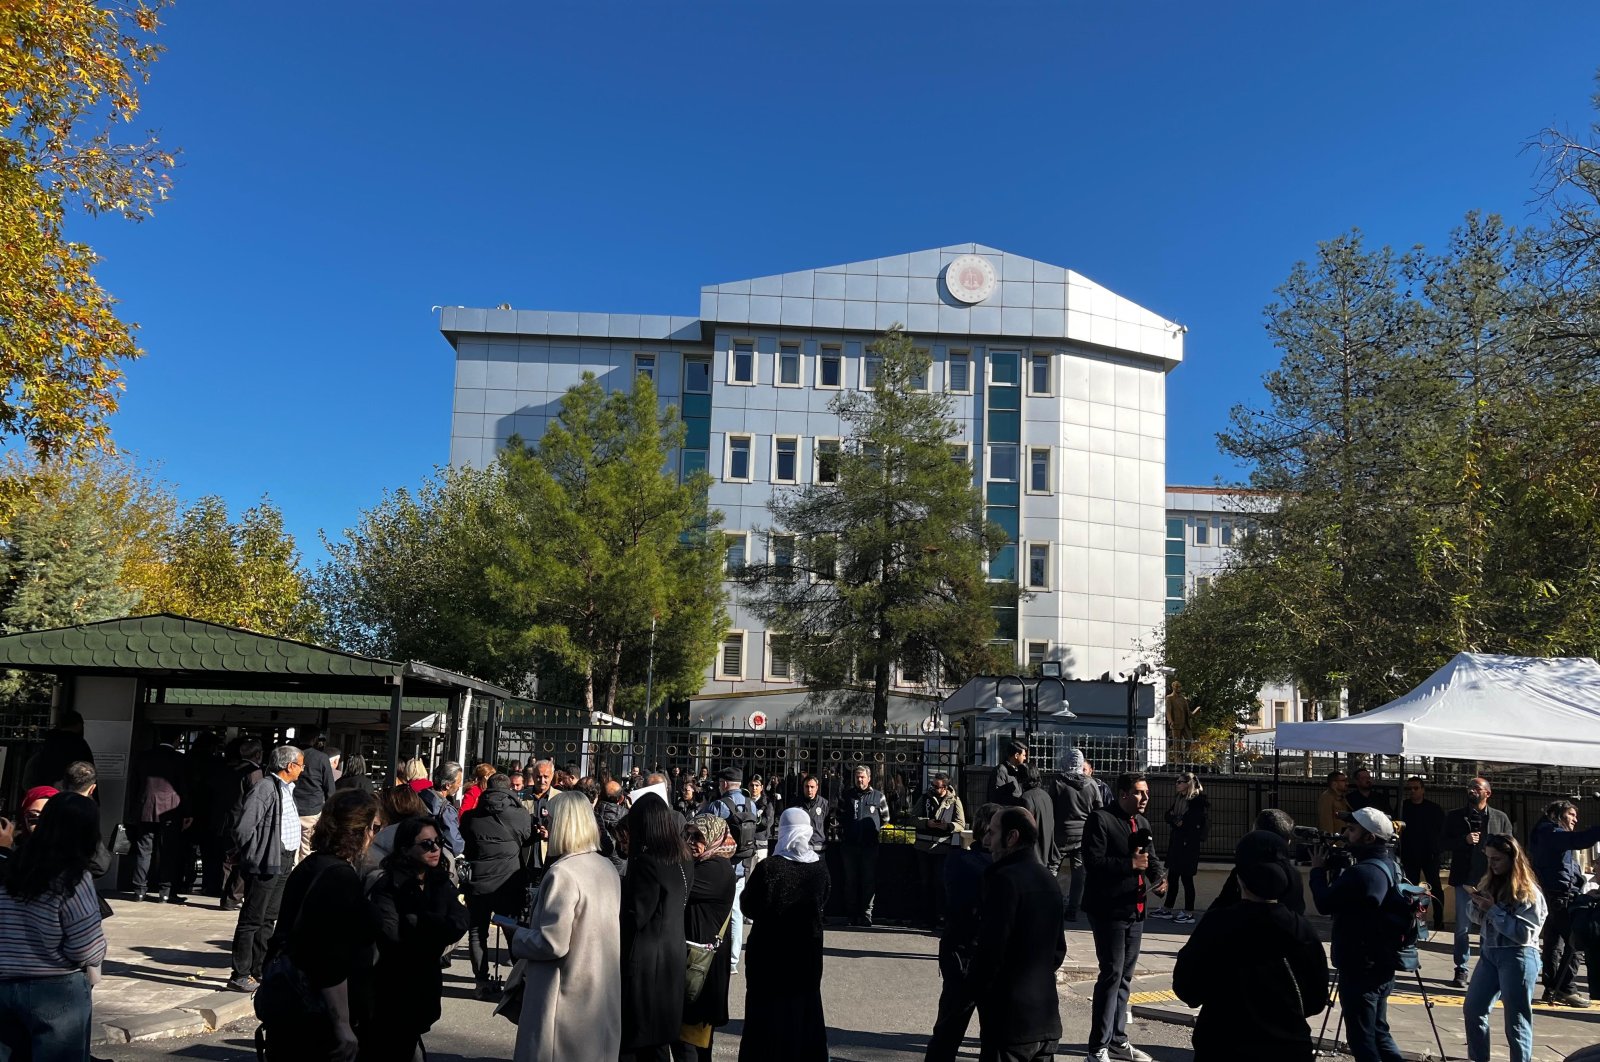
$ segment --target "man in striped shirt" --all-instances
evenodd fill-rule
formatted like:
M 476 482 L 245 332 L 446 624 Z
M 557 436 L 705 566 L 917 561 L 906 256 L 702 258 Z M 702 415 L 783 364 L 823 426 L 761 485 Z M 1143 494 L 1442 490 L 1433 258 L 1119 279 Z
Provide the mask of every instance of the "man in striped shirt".
M 266 764 L 269 773 L 247 793 L 233 839 L 238 851 L 238 865 L 246 886 L 232 947 L 232 974 L 226 986 L 233 991 L 250 992 L 258 987 L 268 943 L 275 927 L 285 883 L 302 842 L 302 824 L 293 798 L 294 784 L 305 767 L 304 753 L 291 745 L 274 748 Z

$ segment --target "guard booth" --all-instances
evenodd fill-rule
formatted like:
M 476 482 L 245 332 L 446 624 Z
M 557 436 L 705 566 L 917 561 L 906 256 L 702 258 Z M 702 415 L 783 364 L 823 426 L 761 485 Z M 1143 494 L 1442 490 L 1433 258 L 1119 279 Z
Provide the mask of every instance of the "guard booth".
M 85 719 L 85 737 L 94 754 L 105 837 L 127 816 L 134 763 L 139 753 L 165 740 L 184 750 L 200 732 L 211 731 L 226 741 L 247 732 L 268 747 L 294 740 L 296 733 L 315 725 L 346 755 L 362 754 L 376 783 L 393 779 L 396 762 L 417 755 L 430 765 L 494 751 L 500 708 L 509 691 L 474 678 L 424 664 L 369 657 L 169 614 L 157 614 L 0 637 L 0 667 L 55 675 L 53 710 L 74 709 Z M 29 750 L 8 759 L 0 786 L 8 809 L 14 807 Z M 109 886 L 120 878 L 116 867 L 101 880 Z

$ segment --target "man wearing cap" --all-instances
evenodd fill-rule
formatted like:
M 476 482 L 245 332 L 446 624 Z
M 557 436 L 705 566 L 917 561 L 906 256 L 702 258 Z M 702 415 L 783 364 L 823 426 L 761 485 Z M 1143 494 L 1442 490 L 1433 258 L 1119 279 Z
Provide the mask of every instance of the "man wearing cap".
M 1469 913 L 1473 907 L 1467 887 L 1478 885 L 1487 871 L 1487 857 L 1484 850 L 1485 842 L 1489 836 L 1513 834 L 1512 822 L 1505 813 L 1489 806 L 1492 789 L 1487 779 L 1477 776 L 1467 786 L 1468 804 L 1447 813 L 1444 827 L 1444 844 L 1452 851 L 1448 883 L 1454 890 L 1456 921 L 1454 939 L 1454 976 L 1451 986 L 1466 989 L 1471 945 Z
M 736 876 L 733 904 L 730 915 L 731 973 L 738 974 L 744 934 L 743 918 L 740 903 L 746 879 L 754 853 L 755 834 L 754 828 L 759 819 L 758 811 L 751 798 L 742 791 L 743 773 L 741 767 L 731 766 L 718 771 L 719 797 L 706 805 L 701 813 L 724 819 L 729 825 L 729 836 L 734 839 L 736 846 L 731 858 Z M 748 817 L 752 829 L 742 832 L 737 826 Z
M 1393 926 L 1380 909 L 1400 876 L 1390 847 L 1396 832 L 1390 817 L 1371 807 L 1342 814 L 1345 825 L 1342 832 L 1355 863 L 1332 879 L 1327 864 L 1328 848 L 1321 845 L 1313 856 L 1310 884 L 1318 911 L 1333 918 L 1331 942 L 1333 964 L 1338 970 L 1338 992 L 1347 1028 L 1347 1040 L 1356 1062 L 1400 1062 L 1402 1057 L 1387 1023 L 1387 1004 L 1399 963 L 1399 948 Z
M 1026 782 L 1028 750 L 1026 745 L 1020 741 L 1010 740 L 1004 745 L 1004 757 L 992 772 L 989 801 L 1002 806 L 1024 806 L 1023 796 Z

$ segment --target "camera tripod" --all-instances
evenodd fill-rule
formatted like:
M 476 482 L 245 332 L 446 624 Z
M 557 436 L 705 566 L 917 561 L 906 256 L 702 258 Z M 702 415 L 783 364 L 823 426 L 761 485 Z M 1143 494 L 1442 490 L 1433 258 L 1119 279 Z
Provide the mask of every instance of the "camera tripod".
M 1339 1018 L 1335 1024 L 1334 1039 L 1334 1047 L 1337 1048 L 1339 1033 L 1344 1021 L 1343 1009 L 1338 992 L 1338 970 L 1330 967 L 1329 980 L 1329 1005 L 1325 1010 L 1321 1028 L 1313 1052 L 1320 1055 L 1324 1049 L 1324 1043 L 1329 1018 L 1333 1013 L 1335 1005 L 1339 1005 Z M 1410 970 L 1424 1001 L 1425 1009 L 1439 1052 L 1438 1058 L 1443 1059 L 1448 1057 L 1442 1044 L 1442 1039 L 1433 1012 L 1435 1004 L 1428 992 L 1421 976 L 1420 964 Z

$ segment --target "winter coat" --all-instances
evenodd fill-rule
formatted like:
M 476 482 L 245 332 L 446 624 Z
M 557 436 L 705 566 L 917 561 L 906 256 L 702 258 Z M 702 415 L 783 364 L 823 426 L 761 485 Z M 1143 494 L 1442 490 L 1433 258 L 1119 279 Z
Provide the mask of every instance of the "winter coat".
M 1194 875 L 1198 870 L 1200 850 L 1208 835 L 1209 821 L 1209 798 L 1202 792 L 1189 799 L 1185 808 L 1180 814 L 1168 811 L 1167 820 L 1172 832 L 1169 839 L 1167 869 L 1169 874 Z
M 1242 902 L 1206 913 L 1178 955 L 1172 981 L 1174 992 L 1185 1002 L 1200 1009 L 1193 1033 L 1194 1062 L 1312 1062 L 1312 1034 L 1306 1020 L 1328 1006 L 1328 964 L 1322 945 L 1307 919 L 1277 903 Z
M 1026 776 L 1029 769 L 1025 764 L 1013 764 L 1008 761 L 1001 763 L 994 768 L 991 776 L 988 801 L 1003 806 L 1021 806 Z
M 329 758 L 324 752 L 314 747 L 306 747 L 301 750 L 304 758 L 304 768 L 296 782 L 294 795 L 295 803 L 301 817 L 320 815 L 322 808 L 335 791 L 336 781 Z
M 708 944 L 714 941 L 731 912 L 737 880 L 733 866 L 726 858 L 712 857 L 695 862 L 685 910 L 685 932 L 687 940 Z M 714 956 L 701 993 L 696 1001 L 684 1004 L 683 1025 L 708 1025 L 719 1027 L 728 1023 L 728 1000 L 731 976 L 732 947 L 725 943 L 731 935 L 731 922 L 724 936 L 724 944 Z
M 44 786 L 58 787 L 69 764 L 80 761 L 94 763 L 94 758 L 90 746 L 81 735 L 53 728 L 46 735 L 38 748 L 28 760 L 23 771 L 23 790 Z
M 889 804 L 881 792 L 871 786 L 864 790 L 851 787 L 841 793 L 835 811 L 839 826 L 841 844 L 874 844 L 878 842 L 880 829 L 891 821 Z
M 402 878 L 383 870 L 367 893 L 377 920 L 377 959 L 373 973 L 374 988 L 387 1022 L 401 1022 L 419 1034 L 427 1031 L 440 1017 L 442 988 L 441 952 L 464 936 L 468 927 L 468 911 L 446 871 L 438 868 L 421 881 L 409 874 Z
M 1569 831 L 1548 818 L 1540 821 L 1532 831 L 1529 847 L 1530 860 L 1542 891 L 1551 907 L 1566 904 L 1583 891 L 1586 880 L 1574 852 L 1600 842 L 1600 826 L 1581 831 Z
M 985 1055 L 995 1046 L 1058 1040 L 1062 1034 L 1055 970 L 1063 963 L 1067 950 L 1059 885 L 1030 847 L 997 858 L 982 874 L 978 939 L 967 982 L 975 989 Z
M 514 958 L 526 960 L 523 1001 L 513 1058 L 515 1062 L 559 1062 L 588 1059 L 612 1062 L 621 1052 L 620 903 L 621 882 L 608 860 L 596 853 L 582 853 L 559 858 L 544 875 L 528 928 L 516 930 L 509 946 Z
M 1031 785 L 1024 788 L 1021 806 L 1032 814 L 1038 827 L 1038 834 L 1034 847 L 1040 861 L 1047 869 L 1059 866 L 1060 858 L 1055 838 L 1053 801 L 1045 789 L 1037 785 Z
M 1143 872 L 1133 869 L 1132 820 L 1139 831 L 1150 831 L 1148 820 L 1143 815 L 1129 816 L 1116 806 L 1098 808 L 1091 813 L 1086 826 L 1082 851 L 1087 878 L 1081 909 L 1098 917 L 1122 920 L 1142 920 L 1155 885 L 1165 879 L 1166 871 L 1151 845 L 1146 848 L 1149 858 L 1148 869 Z
M 671 862 L 649 855 L 632 857 L 623 880 L 621 913 L 622 1011 L 622 1043 L 624 1051 L 678 1042 L 685 991 L 686 961 L 684 908 L 693 866 L 686 862 Z
M 521 848 L 528 840 L 532 830 L 530 816 L 510 790 L 488 790 L 483 794 L 475 808 L 462 816 L 460 827 L 464 842 L 464 855 L 473 867 L 466 889 L 468 896 L 490 896 L 522 872 Z
M 281 865 L 284 850 L 281 838 L 282 812 L 281 781 L 276 775 L 266 775 L 254 785 L 244 799 L 239 816 L 233 828 L 232 842 L 237 851 L 237 862 L 243 872 L 269 877 L 288 872 L 290 868 Z
M 826 848 L 827 824 L 830 814 L 830 807 L 828 801 L 819 795 L 815 798 L 808 800 L 803 799 L 798 806 L 807 813 L 813 828 L 810 846 L 816 851 L 821 852 Z
M 1406 824 L 1400 836 L 1399 848 L 1402 860 L 1408 864 L 1437 858 L 1442 850 L 1445 813 L 1441 806 L 1433 801 L 1425 799 L 1418 803 L 1407 800 L 1401 802 L 1397 818 Z
M 1484 852 L 1484 843 L 1490 835 L 1510 835 L 1514 830 L 1507 814 L 1491 806 L 1480 812 L 1468 805 L 1446 813 L 1443 839 L 1451 854 L 1448 882 L 1451 886 L 1477 885 L 1487 872 L 1487 858 Z M 1480 834 L 1477 846 L 1469 844 L 1468 837 L 1473 831 Z
M 460 812 L 440 793 L 434 789 L 425 789 L 419 795 L 430 814 L 434 817 L 442 840 L 455 856 L 463 855 L 465 844 L 460 828 Z
M 741 896 L 741 910 L 752 922 L 741 974 L 746 993 L 739 1062 L 827 1062 L 829 1055 L 821 988 L 823 969 L 823 914 L 829 889 L 829 876 L 823 860 L 801 864 L 783 857 L 772 857 L 757 863 Z
M 1064 774 L 1053 777 L 1047 788 L 1054 806 L 1054 827 L 1056 844 L 1061 853 L 1070 854 L 1081 848 L 1084 830 L 1089 813 L 1101 805 L 1099 790 L 1090 778 L 1081 774 Z
M 625 871 L 626 859 L 619 853 L 617 841 L 620 824 L 628 812 L 627 806 L 620 802 L 610 802 L 602 798 L 595 806 L 594 812 L 599 833 L 599 853 L 608 859 L 619 874 Z
M 175 821 L 181 817 L 185 776 L 183 755 L 169 744 L 163 744 L 139 754 L 135 761 L 133 790 L 137 795 L 135 823 L 153 824 L 165 821 Z
M 1400 873 L 1387 846 L 1375 845 L 1348 849 L 1357 862 L 1332 878 L 1328 867 L 1312 867 L 1310 880 L 1312 893 L 1318 912 L 1334 919 L 1330 936 L 1333 962 L 1343 974 L 1388 976 L 1399 967 L 1399 930 L 1382 912 L 1383 904 Z

